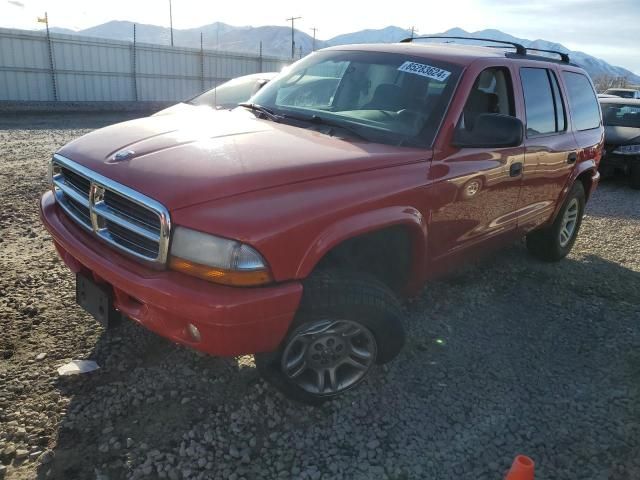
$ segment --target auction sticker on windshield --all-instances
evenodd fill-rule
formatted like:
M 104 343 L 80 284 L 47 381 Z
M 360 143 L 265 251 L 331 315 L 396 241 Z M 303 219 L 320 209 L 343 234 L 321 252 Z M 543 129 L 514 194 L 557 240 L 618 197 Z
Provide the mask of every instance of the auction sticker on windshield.
M 444 81 L 447 79 L 451 72 L 432 66 L 424 64 L 417 63 L 409 61 L 405 61 L 398 69 L 400 71 L 411 73 L 419 75 L 433 79 L 439 81 Z

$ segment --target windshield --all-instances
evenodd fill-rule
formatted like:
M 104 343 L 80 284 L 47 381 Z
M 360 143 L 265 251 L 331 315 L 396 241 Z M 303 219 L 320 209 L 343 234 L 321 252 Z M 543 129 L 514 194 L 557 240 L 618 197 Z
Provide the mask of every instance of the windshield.
M 341 126 L 370 141 L 398 145 L 431 145 L 459 77 L 460 67 L 419 57 L 388 53 L 355 51 L 326 51 L 313 54 L 298 62 L 252 97 L 251 102 L 269 109 L 284 119 L 315 120 L 304 126 L 312 128 L 321 123 Z
M 640 128 L 640 104 L 635 105 L 615 104 L 601 104 L 603 114 L 604 126 L 620 126 Z
M 268 80 L 262 77 L 254 75 L 251 75 L 231 80 L 201 94 L 186 102 L 190 104 L 199 106 L 203 105 L 212 107 L 223 108 L 234 108 L 240 103 L 248 100 Z

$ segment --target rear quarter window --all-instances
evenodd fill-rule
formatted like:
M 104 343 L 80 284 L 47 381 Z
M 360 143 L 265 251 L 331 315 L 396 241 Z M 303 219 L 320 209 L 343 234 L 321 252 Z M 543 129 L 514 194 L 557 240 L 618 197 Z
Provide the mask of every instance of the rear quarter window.
M 563 77 L 567 90 L 569 103 L 573 125 L 575 130 L 586 130 L 596 128 L 600 126 L 600 111 L 596 95 L 590 81 L 585 75 L 575 72 L 563 71 Z

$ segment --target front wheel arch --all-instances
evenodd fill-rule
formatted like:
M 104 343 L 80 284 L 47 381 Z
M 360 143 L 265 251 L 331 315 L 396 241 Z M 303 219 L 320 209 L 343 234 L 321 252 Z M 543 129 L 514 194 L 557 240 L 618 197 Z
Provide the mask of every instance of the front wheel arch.
M 423 282 L 426 269 L 427 249 L 427 223 L 420 211 L 410 206 L 394 206 L 366 212 L 339 220 L 323 231 L 310 245 L 300 262 L 296 274 L 296 278 L 301 279 L 308 278 L 322 263 L 330 253 L 346 243 L 368 235 L 377 233 L 388 229 L 399 228 L 407 232 L 410 244 L 410 262 L 405 284 L 401 290 L 405 293 L 414 293 L 419 290 Z

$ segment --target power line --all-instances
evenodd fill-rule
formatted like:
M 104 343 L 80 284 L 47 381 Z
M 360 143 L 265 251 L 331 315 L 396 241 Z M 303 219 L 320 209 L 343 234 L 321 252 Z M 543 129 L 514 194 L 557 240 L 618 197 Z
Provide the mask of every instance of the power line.
M 301 17 L 291 17 L 286 19 L 286 21 L 291 21 L 291 58 L 294 59 L 295 57 L 295 50 L 294 29 L 294 21 L 303 18 Z

